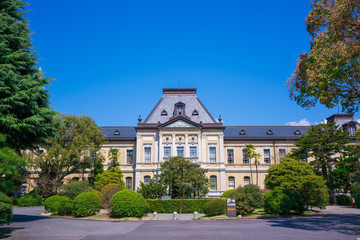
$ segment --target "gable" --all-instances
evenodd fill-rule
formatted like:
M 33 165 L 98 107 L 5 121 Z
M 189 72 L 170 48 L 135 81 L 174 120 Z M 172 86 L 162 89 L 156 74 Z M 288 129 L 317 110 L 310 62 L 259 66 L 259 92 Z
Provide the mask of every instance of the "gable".
M 178 120 L 165 126 L 163 127 L 197 127 L 193 125 L 186 122 L 182 120 Z

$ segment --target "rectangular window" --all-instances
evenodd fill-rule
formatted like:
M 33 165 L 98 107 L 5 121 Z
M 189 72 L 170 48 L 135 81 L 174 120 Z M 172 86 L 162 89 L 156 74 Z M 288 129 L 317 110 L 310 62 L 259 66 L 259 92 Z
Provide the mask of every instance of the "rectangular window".
M 177 156 L 182 156 L 183 158 L 184 154 L 184 147 L 182 147 L 178 146 L 177 149 Z
M 348 130 L 349 128 L 349 135 L 351 136 L 355 136 L 355 128 L 353 126 L 349 126 Z
M 195 146 L 191 146 L 190 149 L 190 158 L 197 158 L 197 147 Z
M 149 176 L 144 176 L 144 184 L 147 185 L 151 182 L 150 181 L 151 177 Z
M 95 161 L 97 158 L 97 154 L 95 153 L 90 153 L 90 157 L 92 161 Z
M 251 184 L 250 183 L 250 177 L 246 176 L 245 178 L 244 176 L 244 186 L 247 185 Z
M 151 161 L 151 147 L 145 147 L 144 150 L 145 157 L 144 160 L 145 163 L 150 163 Z
M 211 176 L 210 179 L 210 190 L 217 190 L 217 177 L 215 176 Z
M 280 163 L 282 159 L 285 158 L 286 154 L 286 149 L 279 149 L 279 161 Z
M 266 164 L 270 164 L 271 163 L 270 150 L 271 149 L 264 149 L 264 163 Z
M 126 152 L 126 164 L 133 164 L 133 149 L 127 149 Z
M 164 157 L 167 158 L 171 157 L 171 147 L 164 147 Z
M 234 163 L 234 150 L 232 149 L 227 149 L 227 162 L 229 165 L 233 165 Z
M 243 152 L 243 164 L 249 164 L 250 162 L 250 158 L 248 154 L 247 156 L 246 152 L 247 152 L 244 148 L 242 152 Z
M 126 177 L 126 187 L 128 190 L 132 190 L 132 178 L 130 177 Z
M 235 178 L 231 176 L 231 177 L 228 178 L 228 181 L 229 189 L 235 189 Z
M 209 161 L 212 163 L 216 163 L 216 147 L 209 147 Z

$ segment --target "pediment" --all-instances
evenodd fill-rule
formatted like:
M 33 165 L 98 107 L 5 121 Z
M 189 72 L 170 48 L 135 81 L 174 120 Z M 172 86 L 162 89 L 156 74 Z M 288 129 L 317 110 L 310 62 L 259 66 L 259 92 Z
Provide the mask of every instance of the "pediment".
M 165 127 L 179 128 L 188 127 L 197 127 L 193 125 L 182 120 L 178 120 L 174 122 L 164 126 Z

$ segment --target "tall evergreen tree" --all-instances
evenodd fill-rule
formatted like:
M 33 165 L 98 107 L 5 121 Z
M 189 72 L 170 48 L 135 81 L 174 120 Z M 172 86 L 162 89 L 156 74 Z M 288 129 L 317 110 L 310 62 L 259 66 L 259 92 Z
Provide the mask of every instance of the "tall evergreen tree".
M 23 16 L 27 12 L 24 8 L 27 4 L 20 0 L 1 0 L 0 3 L 0 133 L 6 136 L 7 141 L 7 145 L 17 150 L 33 148 L 44 142 L 44 139 L 54 134 L 55 128 L 53 122 L 55 111 L 49 107 L 49 93 L 44 87 L 50 83 L 50 78 L 43 78 L 42 74 L 37 65 L 37 58 L 35 52 L 33 51 L 30 37 L 31 33 L 27 19 Z

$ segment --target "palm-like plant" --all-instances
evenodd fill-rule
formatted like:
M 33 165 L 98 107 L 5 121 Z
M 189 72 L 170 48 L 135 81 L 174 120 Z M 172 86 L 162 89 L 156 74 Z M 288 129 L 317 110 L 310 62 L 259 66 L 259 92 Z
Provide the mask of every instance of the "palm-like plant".
M 258 167 L 259 159 L 261 158 L 261 154 L 255 152 L 255 147 L 251 144 L 247 145 L 245 145 L 245 153 L 248 157 L 249 155 L 250 165 L 251 183 L 252 184 L 253 184 L 252 169 L 252 164 L 251 160 L 253 157 L 255 161 L 256 171 L 256 184 L 258 187 Z

